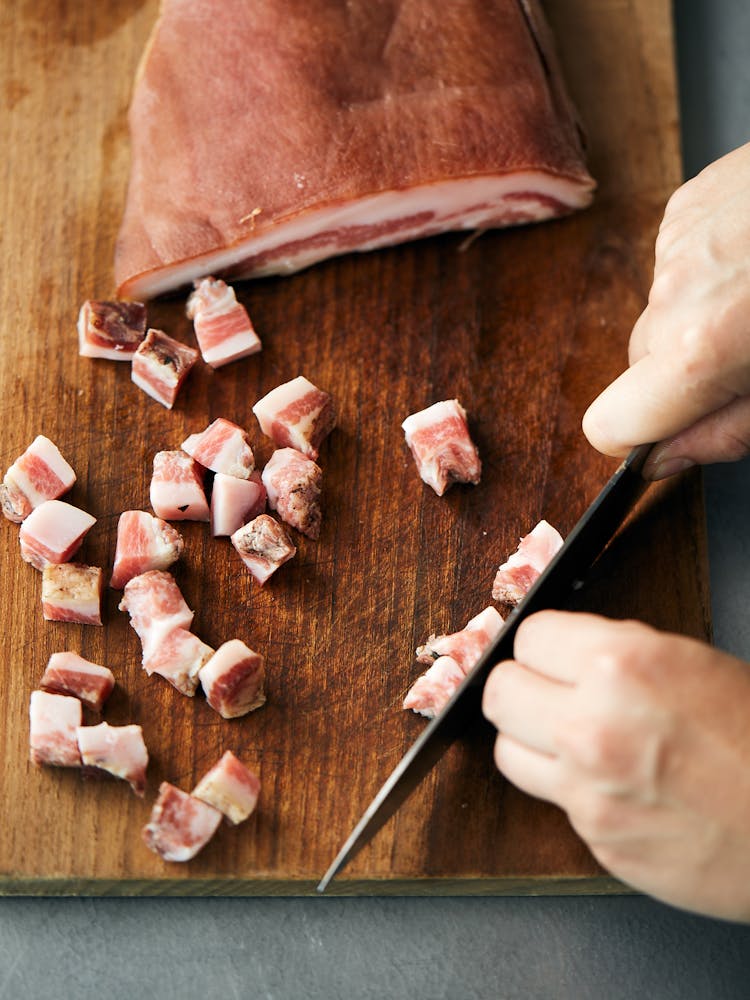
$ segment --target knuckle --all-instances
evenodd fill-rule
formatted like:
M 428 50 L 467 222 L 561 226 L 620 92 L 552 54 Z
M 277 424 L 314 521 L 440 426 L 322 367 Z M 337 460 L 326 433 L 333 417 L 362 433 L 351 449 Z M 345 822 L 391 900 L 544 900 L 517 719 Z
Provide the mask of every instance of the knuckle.
M 620 822 L 619 811 L 615 802 L 611 796 L 590 790 L 575 801 L 568 812 L 570 821 L 577 833 L 588 843 L 595 843 L 611 838 L 620 829 Z
M 557 733 L 557 743 L 561 751 L 571 758 L 580 767 L 589 773 L 610 776 L 615 770 L 619 771 L 622 754 L 622 743 L 621 736 L 614 724 L 608 720 L 600 718 L 576 721 Z
M 684 279 L 679 269 L 673 266 L 664 266 L 657 269 L 648 296 L 648 302 L 650 306 L 657 308 L 663 307 L 670 308 L 682 295 L 684 284 Z

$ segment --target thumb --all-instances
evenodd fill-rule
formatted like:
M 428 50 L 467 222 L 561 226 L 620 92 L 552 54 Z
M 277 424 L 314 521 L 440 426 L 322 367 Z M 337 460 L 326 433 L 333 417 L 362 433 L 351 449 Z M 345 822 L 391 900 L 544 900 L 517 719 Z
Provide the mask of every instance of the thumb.
M 663 479 L 692 465 L 739 460 L 750 453 L 750 398 L 744 397 L 735 400 L 699 420 L 686 430 L 654 447 L 644 467 L 643 472 L 645 477 L 654 480 Z

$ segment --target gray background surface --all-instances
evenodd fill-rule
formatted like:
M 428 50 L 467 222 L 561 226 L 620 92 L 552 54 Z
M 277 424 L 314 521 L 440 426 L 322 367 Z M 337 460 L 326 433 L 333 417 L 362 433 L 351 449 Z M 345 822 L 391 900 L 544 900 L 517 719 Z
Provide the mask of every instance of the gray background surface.
M 617 898 L 377 899 L 0 899 L 0 999 L 158 997 L 163 1000 L 221 997 L 324 998 L 516 998 L 681 998 L 750 998 L 750 928 L 692 916 L 638 896 Z M 690 176 L 711 160 L 750 138 L 750 0 L 675 0 L 686 176 Z M 750 492 L 750 461 L 706 470 L 706 489 L 716 645 L 749 659 L 750 529 L 745 513 Z

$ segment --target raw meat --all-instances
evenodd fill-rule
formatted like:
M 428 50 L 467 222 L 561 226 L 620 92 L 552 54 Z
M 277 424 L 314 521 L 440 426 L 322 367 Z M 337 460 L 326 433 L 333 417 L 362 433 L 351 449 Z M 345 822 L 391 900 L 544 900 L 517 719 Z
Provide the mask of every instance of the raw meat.
M 431 636 L 424 645 L 417 649 L 416 653 L 418 662 L 432 664 L 434 660 L 442 656 L 448 655 L 459 665 L 464 673 L 468 673 L 478 660 L 488 645 L 499 633 L 503 625 L 503 619 L 493 606 L 489 606 L 478 615 L 471 619 L 463 629 L 451 635 Z
M 75 563 L 54 564 L 46 565 L 43 570 L 42 585 L 42 601 L 43 617 L 47 620 L 97 625 L 101 625 L 101 601 L 103 589 L 103 572 L 101 568 Z
M 82 764 L 86 767 L 96 768 L 128 782 L 136 794 L 143 798 L 146 786 L 146 770 L 148 762 L 148 753 L 143 738 L 142 729 L 140 725 L 110 726 L 105 722 L 95 726 L 83 726 L 78 728 L 76 733 Z
M 163 332 L 152 328 L 141 343 L 132 358 L 132 381 L 147 394 L 167 408 L 172 408 L 181 387 L 198 358 L 198 351 L 175 340 Z
M 225 719 L 240 717 L 263 705 L 266 700 L 264 689 L 265 668 L 263 656 L 253 651 L 240 640 L 236 639 L 224 643 L 203 666 L 200 672 L 200 682 L 210 706 Z
M 76 698 L 37 690 L 32 692 L 30 700 L 30 758 L 33 764 L 76 767 L 81 765 L 76 732 L 82 721 L 82 703 Z
M 257 776 L 251 771 L 230 751 L 226 751 L 218 762 L 200 781 L 192 792 L 192 796 L 216 808 L 233 824 L 238 824 L 248 818 L 256 807 L 261 785 Z
M 209 277 L 195 283 L 195 289 L 187 301 L 187 316 L 193 320 L 196 336 L 204 361 L 215 368 L 260 351 L 262 345 L 244 306 L 236 300 L 234 289 L 221 280 Z
M 80 308 L 78 322 L 79 354 L 87 357 L 130 361 L 145 335 L 146 329 L 146 306 L 140 302 L 88 300 Z
M 296 554 L 296 549 L 284 527 L 267 514 L 261 514 L 252 521 L 242 527 L 231 536 L 231 542 L 255 580 L 262 586 L 277 569 Z
M 448 702 L 466 675 L 461 667 L 452 657 L 445 655 L 438 657 L 426 672 L 419 677 L 407 694 L 403 704 L 403 709 L 410 709 L 430 719 L 437 715 Z
M 187 605 L 173 577 L 167 572 L 154 570 L 133 578 L 125 586 L 119 609 L 128 612 L 131 625 L 141 640 L 145 659 L 152 649 L 157 648 L 161 639 L 175 629 L 190 629 L 194 615 Z
M 517 605 L 522 599 L 562 546 L 563 540 L 559 532 L 545 520 L 541 520 L 528 535 L 522 538 L 516 551 L 499 567 L 492 587 L 492 599 Z
M 48 500 L 56 499 L 71 489 L 76 480 L 75 472 L 51 440 L 39 434 L 27 449 L 7 470 L 0 492 L 0 498 L 4 515 L 10 520 L 20 523 L 32 510 Z
M 182 449 L 203 467 L 243 479 L 248 479 L 254 468 L 254 457 L 245 430 L 225 418 L 217 418 L 203 432 L 191 435 L 182 443 Z
M 165 0 L 137 76 L 130 110 L 131 172 L 126 208 L 117 244 L 115 274 L 121 295 L 148 299 L 210 273 L 241 276 L 291 272 L 336 254 L 393 244 L 448 230 L 480 229 L 540 220 L 588 205 L 594 183 L 585 168 L 580 131 L 537 0 L 394 0 L 390 2 L 309 0 L 281 5 L 275 0 L 226 0 L 220 4 Z
M 247 480 L 241 479 L 221 473 L 215 475 L 211 497 L 211 532 L 214 537 L 230 536 L 244 524 L 265 511 L 266 505 L 267 493 L 259 472 L 254 471 Z
M 165 781 L 160 786 L 159 795 L 153 807 L 149 822 L 144 828 L 142 834 L 144 841 L 149 848 L 167 861 L 183 862 L 192 859 L 215 833 L 221 823 L 222 813 L 211 805 L 191 796 Z
M 312 459 L 317 459 L 321 442 L 335 426 L 336 417 L 331 396 L 300 375 L 296 378 L 273 389 L 252 407 L 264 434 L 272 439 L 278 448 L 293 447 Z
M 477 450 L 469 435 L 466 412 L 457 399 L 438 402 L 406 418 L 402 424 L 407 444 L 411 450 L 421 478 L 441 497 L 450 484 L 455 481 L 478 484 L 481 476 L 481 464 Z
M 115 589 L 122 589 L 130 579 L 150 570 L 165 570 L 179 558 L 184 548 L 184 542 L 181 535 L 162 519 L 142 510 L 130 510 L 122 513 L 119 518 L 114 566 L 110 586 Z
M 80 700 L 85 706 L 94 711 L 101 711 L 104 703 L 113 690 L 115 682 L 114 676 L 108 668 L 87 660 L 72 651 L 56 652 L 51 655 L 40 683 L 40 688 L 45 691 L 72 696 Z
M 262 472 L 262 480 L 267 492 L 269 507 L 277 512 L 285 522 L 314 540 L 319 537 L 322 518 L 320 499 L 322 480 L 322 472 L 319 466 L 312 460 L 293 448 L 282 448 L 274 452 Z
M 148 675 L 156 673 L 168 680 L 177 690 L 189 697 L 193 697 L 197 688 L 200 670 L 214 653 L 213 649 L 202 641 L 193 633 L 182 627 L 177 627 L 154 638 L 153 633 L 149 633 L 149 641 L 145 644 L 142 665 Z
M 22 558 L 41 571 L 47 565 L 67 562 L 81 546 L 84 536 L 97 520 L 93 516 L 63 501 L 49 499 L 33 510 L 21 525 L 19 536 Z
M 210 517 L 209 507 L 206 498 L 203 484 L 204 470 L 189 456 L 182 451 L 161 451 L 154 456 L 152 477 L 150 487 L 150 502 L 157 516 L 166 520 L 181 520 L 208 521 Z

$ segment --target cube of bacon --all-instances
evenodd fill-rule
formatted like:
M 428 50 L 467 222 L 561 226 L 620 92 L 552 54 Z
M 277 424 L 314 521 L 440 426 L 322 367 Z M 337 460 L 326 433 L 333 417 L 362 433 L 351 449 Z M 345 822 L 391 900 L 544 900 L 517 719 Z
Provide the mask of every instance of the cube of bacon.
M 182 627 L 177 627 L 154 638 L 152 631 L 148 643 L 144 644 L 143 667 L 149 676 L 156 673 L 168 680 L 177 690 L 189 697 L 193 697 L 197 688 L 200 670 L 214 653 L 213 649 L 202 641 L 193 633 Z
M 263 471 L 262 480 L 268 495 L 268 502 L 271 509 L 276 511 L 285 522 L 309 537 L 315 539 L 319 538 L 322 516 L 320 502 L 322 471 L 314 461 L 293 448 L 284 448 L 275 450 Z
M 175 340 L 162 331 L 151 328 L 132 357 L 132 381 L 150 396 L 170 410 L 173 406 L 178 392 L 198 358 L 198 351 Z
M 215 475 L 211 497 L 211 532 L 214 537 L 230 536 L 244 524 L 265 511 L 266 505 L 267 493 L 259 472 L 254 471 L 247 480 L 240 479 L 221 473 Z
M 115 682 L 114 676 L 108 668 L 87 660 L 70 650 L 51 654 L 39 687 L 44 691 L 76 697 L 92 711 L 101 711 L 104 703 L 113 690 Z
M 434 718 L 448 702 L 466 675 L 461 667 L 452 657 L 445 655 L 435 660 L 426 672 L 418 678 L 407 694 L 403 704 L 403 709 L 410 709 L 428 718 Z
M 261 784 L 257 776 L 248 768 L 230 751 L 226 751 L 217 764 L 206 773 L 192 792 L 192 796 L 216 808 L 226 817 L 229 822 L 236 825 L 248 818 L 255 809 L 260 792 Z
M 563 540 L 559 532 L 545 520 L 541 520 L 530 533 L 522 538 L 516 551 L 499 568 L 493 583 L 492 594 L 493 599 L 513 604 L 519 603 L 562 546 Z
M 262 586 L 277 569 L 296 554 L 296 549 L 284 527 L 267 514 L 261 514 L 234 533 L 231 537 L 231 542 L 255 580 Z
M 125 585 L 123 596 L 118 608 L 129 613 L 131 625 L 141 640 L 145 656 L 159 644 L 161 638 L 177 628 L 189 629 L 195 614 L 189 609 L 177 584 L 169 572 L 153 570 L 133 578 Z
M 146 306 L 138 302 L 89 300 L 83 303 L 80 310 L 78 320 L 79 354 L 88 357 L 130 361 L 145 335 L 146 327 Z
M 441 497 L 453 481 L 478 484 L 481 477 L 481 462 L 476 448 L 469 435 L 466 412 L 457 399 L 438 402 L 423 410 L 408 416 L 402 424 L 407 444 L 411 450 L 421 478 Z
M 180 520 L 209 521 L 210 515 L 203 484 L 204 469 L 182 450 L 158 452 L 154 457 L 152 477 L 150 487 L 150 502 L 157 516 L 166 520 Z
M 207 803 L 184 792 L 167 782 L 162 782 L 157 799 L 153 807 L 149 822 L 143 829 L 142 836 L 147 846 L 166 861 L 183 862 L 192 859 L 215 833 L 222 821 L 222 813 Z
M 113 571 L 110 586 L 115 589 L 122 589 L 130 579 L 150 570 L 165 570 L 179 558 L 184 548 L 184 541 L 179 533 L 162 519 L 142 510 L 129 510 L 121 514 L 118 523 L 117 540 Z
M 146 770 L 149 758 L 143 738 L 142 728 L 138 725 L 111 726 L 104 722 L 95 726 L 80 726 L 75 730 L 82 763 L 85 767 L 95 768 L 128 782 L 136 794 L 143 798 L 146 785 Z
M 30 758 L 33 764 L 76 767 L 81 765 L 76 732 L 82 721 L 82 705 L 78 698 L 38 690 L 32 692 L 30 700 Z
M 182 444 L 182 449 L 202 466 L 215 472 L 234 476 L 243 479 L 248 479 L 254 468 L 254 456 L 245 431 L 237 425 L 223 418 L 217 418 L 202 432 L 190 435 Z
M 71 489 L 76 480 L 75 472 L 64 458 L 55 444 L 43 435 L 38 435 L 27 449 L 7 470 L 0 492 L 0 501 L 4 515 L 10 520 L 21 523 L 32 510 L 48 500 L 56 499 Z
M 292 447 L 314 460 L 318 457 L 320 444 L 335 426 L 336 416 L 331 396 L 311 383 L 308 379 L 301 375 L 275 388 L 258 401 L 252 408 L 262 430 L 279 448 Z
M 469 621 L 463 629 L 453 634 L 436 636 L 432 635 L 423 646 L 418 647 L 416 654 L 418 662 L 432 664 L 438 657 L 447 655 L 459 664 L 464 673 L 468 673 L 477 662 L 484 651 L 503 627 L 503 618 L 493 606 L 489 606 Z
M 240 717 L 263 705 L 266 700 L 264 690 L 265 668 L 263 656 L 253 651 L 242 640 L 235 639 L 224 643 L 205 664 L 200 671 L 200 682 L 210 706 L 225 719 Z
M 101 602 L 104 582 L 102 568 L 77 563 L 48 564 L 43 568 L 42 585 L 42 602 L 43 616 L 45 620 L 97 625 L 101 625 Z
M 262 345 L 244 306 L 237 301 L 234 289 L 223 281 L 212 277 L 194 281 L 195 289 L 187 300 L 187 316 L 194 321 L 195 333 L 204 361 L 215 368 L 260 351 Z
M 33 510 L 21 525 L 19 536 L 22 558 L 41 571 L 47 564 L 60 564 L 68 561 L 81 546 L 84 536 L 97 520 L 93 516 L 63 501 L 49 499 Z

